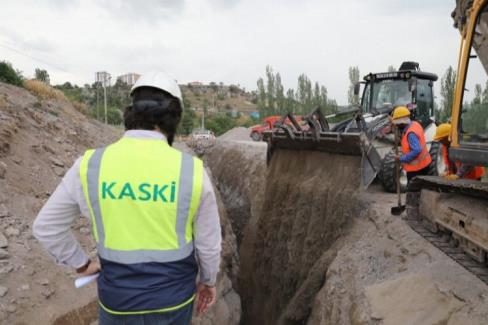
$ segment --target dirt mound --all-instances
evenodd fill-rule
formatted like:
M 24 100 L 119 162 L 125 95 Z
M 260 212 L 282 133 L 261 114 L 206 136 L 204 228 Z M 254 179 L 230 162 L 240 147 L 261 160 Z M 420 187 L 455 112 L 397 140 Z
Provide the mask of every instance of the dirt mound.
M 31 234 L 31 227 L 34 217 L 74 160 L 88 148 L 96 147 L 115 140 L 121 132 L 90 119 L 79 113 L 68 101 L 40 100 L 24 89 L 0 83 L 0 169 L 4 169 L 0 176 L 0 237 L 4 238 L 5 242 L 0 249 L 0 271 L 2 298 L 0 305 L 0 323 L 13 324 L 17 322 L 47 324 L 57 316 L 72 308 L 86 304 L 96 297 L 95 287 L 75 291 L 73 284 L 74 275 L 72 271 L 55 265 Z M 87 251 L 94 253 L 88 222 L 81 217 L 74 226 L 74 231 Z
M 254 250 L 253 261 L 241 261 L 254 264 L 254 273 L 242 276 L 250 291 L 244 290 L 246 323 L 264 323 L 271 324 L 288 319 L 299 322 L 305 320 L 308 315 L 307 309 L 315 295 L 321 287 L 326 269 L 334 254 L 328 251 L 342 234 L 354 216 L 358 214 L 359 207 L 356 203 L 356 189 L 358 188 L 360 159 L 356 157 L 332 155 L 320 152 L 301 152 L 281 150 L 274 153 L 267 178 L 264 206 L 258 224 Z
M 237 127 L 230 130 L 218 137 L 218 140 L 229 141 L 252 141 L 250 137 L 251 132 L 249 128 L 241 127 Z
M 453 324 L 485 324 L 488 317 L 488 309 L 485 304 L 488 299 L 488 287 L 413 231 L 404 221 L 390 214 L 390 207 L 396 204 L 394 195 L 383 193 L 379 187 L 372 186 L 368 192 L 361 194 L 361 199 L 369 204 L 363 218 L 356 219 L 350 228 L 348 234 L 341 238 L 342 246 L 327 271 L 325 283 L 316 297 L 307 324 Z

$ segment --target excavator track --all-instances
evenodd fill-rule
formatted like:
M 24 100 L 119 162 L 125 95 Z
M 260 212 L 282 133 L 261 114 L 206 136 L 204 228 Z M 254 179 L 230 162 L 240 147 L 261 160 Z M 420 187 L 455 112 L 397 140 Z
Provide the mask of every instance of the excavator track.
M 469 255 L 453 238 L 453 233 L 445 228 L 441 229 L 421 214 L 420 210 L 421 190 L 428 190 L 442 193 L 459 194 L 464 196 L 468 196 L 488 201 L 488 183 L 484 183 L 477 181 L 462 180 L 452 181 L 447 180 L 441 177 L 427 176 L 423 177 L 418 177 L 411 182 L 407 194 L 407 212 L 404 219 L 412 229 L 448 256 L 488 285 L 488 261 L 480 262 Z M 470 244 L 476 245 L 471 240 Z M 485 217 L 488 218 L 488 212 Z M 485 254 L 487 250 L 483 250 Z

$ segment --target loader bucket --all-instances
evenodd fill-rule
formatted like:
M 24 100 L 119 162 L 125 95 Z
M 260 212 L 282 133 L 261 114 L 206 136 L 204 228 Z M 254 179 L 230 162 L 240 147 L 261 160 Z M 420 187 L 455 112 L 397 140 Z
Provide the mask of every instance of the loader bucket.
M 264 140 L 268 142 L 268 160 L 272 158 L 273 153 L 277 150 L 318 151 L 341 155 L 356 156 L 361 160 L 361 187 L 367 188 L 375 178 L 381 167 L 381 158 L 366 133 L 362 131 L 348 132 L 334 132 L 330 131 L 329 124 L 319 108 L 309 115 L 301 119 L 300 124 L 293 114 L 289 113 L 276 123 L 273 129 L 263 133 Z

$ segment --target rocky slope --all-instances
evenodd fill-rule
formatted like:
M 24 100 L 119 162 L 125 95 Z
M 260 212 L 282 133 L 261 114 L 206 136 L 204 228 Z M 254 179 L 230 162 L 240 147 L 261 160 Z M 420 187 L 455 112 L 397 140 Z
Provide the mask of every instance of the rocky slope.
M 67 101 L 40 100 L 24 89 L 0 83 L 0 324 L 91 324 L 97 318 L 96 287 L 94 283 L 76 291 L 73 284 L 75 275 L 71 269 L 58 267 L 33 237 L 31 227 L 37 213 L 76 158 L 88 148 L 98 147 L 114 141 L 122 134 L 122 130 L 106 126 L 82 115 Z M 223 238 L 223 259 L 218 281 L 219 301 L 207 316 L 195 319 L 194 324 L 222 324 L 239 324 L 241 311 L 239 297 L 233 288 L 239 267 L 236 240 L 222 204 L 220 208 Z M 72 229 L 86 251 L 95 257 L 96 251 L 91 236 L 91 228 L 87 219 L 80 217 Z M 184 145 L 181 150 L 188 150 Z
M 88 148 L 108 143 L 116 139 L 121 132 L 89 119 L 75 110 L 68 101 L 42 101 L 23 89 L 0 83 L 0 241 L 4 243 L 0 249 L 0 322 L 26 324 L 37 322 L 47 324 L 57 315 L 93 300 L 96 294 L 94 285 L 86 289 L 75 291 L 73 284 L 74 275 L 71 270 L 57 266 L 32 236 L 31 225 L 38 211 L 58 184 L 65 172 L 79 155 Z M 91 240 L 89 226 L 86 219 L 80 218 L 72 228 L 87 251 L 94 253 L 94 246 Z

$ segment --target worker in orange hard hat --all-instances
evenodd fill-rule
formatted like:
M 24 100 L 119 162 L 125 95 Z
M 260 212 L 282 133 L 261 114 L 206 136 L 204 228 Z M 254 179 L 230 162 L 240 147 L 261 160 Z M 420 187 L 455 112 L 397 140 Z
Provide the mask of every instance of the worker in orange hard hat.
M 392 122 L 399 130 L 401 135 L 401 141 L 402 155 L 395 157 L 401 162 L 404 169 L 407 173 L 407 177 L 408 181 L 419 175 L 428 175 L 429 166 L 432 160 L 426 145 L 424 131 L 420 123 L 411 120 L 410 115 L 410 110 L 404 106 L 399 106 L 393 111 Z
M 438 141 L 442 143 L 442 153 L 444 161 L 446 165 L 446 172 L 444 176 L 449 179 L 455 180 L 460 178 L 476 180 L 480 180 L 485 173 L 484 167 L 480 166 L 475 166 L 468 164 L 457 162 L 452 161 L 449 157 L 449 148 L 451 143 L 449 138 L 451 130 L 451 125 L 448 123 L 443 123 L 436 128 L 436 133 L 433 141 Z

